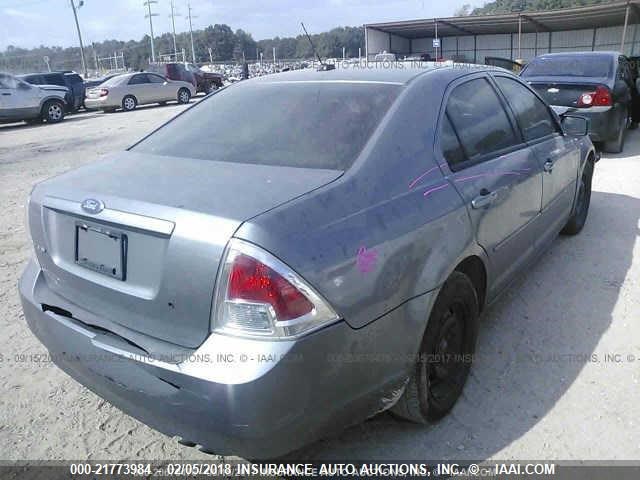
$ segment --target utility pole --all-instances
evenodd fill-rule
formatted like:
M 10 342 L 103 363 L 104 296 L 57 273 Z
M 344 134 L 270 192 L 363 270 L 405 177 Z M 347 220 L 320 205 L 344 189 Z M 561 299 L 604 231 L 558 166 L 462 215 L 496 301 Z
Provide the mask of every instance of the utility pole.
M 153 30 L 152 17 L 159 15 L 151 12 L 151 5 L 157 3 L 157 0 L 146 0 L 144 3 L 148 10 L 148 14 L 144 17 L 149 19 L 150 31 L 151 56 L 151 60 L 154 64 L 155 62 L 154 36 Z
M 84 0 L 80 0 L 78 6 L 75 5 L 74 0 L 70 0 L 71 7 L 73 12 L 78 34 L 80 46 L 82 67 L 85 79 L 87 76 L 87 69 L 85 60 L 84 49 L 82 39 L 81 32 L 77 15 L 77 9 L 81 8 L 84 4 Z
M 192 8 L 189 1 L 188 5 L 187 3 L 188 9 L 188 16 L 189 24 L 190 36 L 192 55 L 192 60 L 194 64 L 196 64 L 196 60 L 194 44 L 193 36 L 192 21 L 192 13 L 191 15 Z
M 174 6 L 174 2 L 175 1 L 171 0 L 171 15 L 170 15 L 172 23 L 173 43 L 174 52 L 174 56 L 177 62 L 177 47 L 176 41 L 175 20 L 175 16 L 179 16 L 179 14 L 175 13 Z

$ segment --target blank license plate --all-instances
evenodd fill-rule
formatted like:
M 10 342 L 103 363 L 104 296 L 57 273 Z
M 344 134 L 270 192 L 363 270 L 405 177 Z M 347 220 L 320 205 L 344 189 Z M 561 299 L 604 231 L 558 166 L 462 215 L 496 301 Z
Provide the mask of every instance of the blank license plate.
M 76 263 L 84 267 L 99 273 L 122 281 L 126 280 L 126 262 L 127 240 L 126 235 L 104 228 L 86 225 L 82 223 L 77 223 L 76 230 L 75 259 Z

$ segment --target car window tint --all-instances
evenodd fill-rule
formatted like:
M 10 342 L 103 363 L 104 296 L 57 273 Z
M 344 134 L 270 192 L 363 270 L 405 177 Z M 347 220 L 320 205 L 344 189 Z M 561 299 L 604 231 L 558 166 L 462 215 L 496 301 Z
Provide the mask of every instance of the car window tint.
M 613 75 L 614 63 L 614 59 L 609 55 L 597 54 L 563 55 L 555 54 L 548 56 L 543 56 L 536 58 L 529 63 L 522 72 L 521 76 L 525 77 L 540 76 L 556 76 L 601 77 L 609 78 Z
M 164 78 L 157 75 L 152 74 L 148 74 L 147 76 L 151 84 L 152 83 L 164 83 L 165 81 L 165 79 Z
M 25 81 L 31 84 L 36 85 L 41 85 L 45 83 L 43 77 L 42 77 L 38 75 L 33 75 L 29 76 L 23 77 Z
M 81 76 L 77 74 L 68 74 L 67 77 L 73 85 L 74 84 L 83 83 L 83 80 Z
M 443 128 L 442 126 L 440 141 L 443 155 L 451 167 L 466 160 L 466 156 L 455 131 L 447 114 L 445 114 L 443 118 Z
M 135 74 L 129 81 L 129 85 L 145 84 L 149 82 L 146 74 Z
M 325 169 L 346 170 L 352 164 L 395 99 L 401 87 L 387 84 L 300 82 L 240 82 L 205 99 L 139 143 L 133 150 L 151 154 L 239 163 Z
M 45 75 L 44 78 L 44 84 L 63 86 L 65 86 L 65 82 L 63 77 L 60 75 Z
M 534 94 L 527 88 L 515 80 L 506 77 L 498 76 L 495 79 L 511 107 L 516 117 L 519 126 L 526 141 L 531 141 L 557 132 L 557 125 L 545 104 Z
M 456 87 L 449 96 L 446 109 L 447 114 L 468 156 L 472 160 L 487 154 L 513 146 L 519 143 L 508 117 L 495 91 L 486 79 L 482 78 L 469 81 Z

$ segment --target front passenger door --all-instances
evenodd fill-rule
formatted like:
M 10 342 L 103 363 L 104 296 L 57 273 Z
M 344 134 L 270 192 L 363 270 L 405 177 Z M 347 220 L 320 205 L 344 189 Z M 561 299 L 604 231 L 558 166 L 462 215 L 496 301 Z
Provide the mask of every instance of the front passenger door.
M 535 154 L 522 139 L 520 134 L 488 76 L 481 75 L 454 85 L 446 99 L 446 109 L 440 121 L 441 128 L 439 139 L 442 155 L 445 161 L 442 166 L 450 182 L 458 191 L 465 201 L 476 235 L 477 242 L 483 247 L 489 259 L 491 274 L 489 298 L 496 294 L 534 253 L 534 244 L 531 233 L 532 227 L 539 216 L 542 194 L 542 177 Z
M 543 237 L 540 242 L 552 239 L 564 225 L 572 209 L 577 183 L 577 175 L 580 158 L 580 151 L 575 142 L 574 137 L 566 137 L 548 107 L 534 92 L 517 80 L 511 77 L 494 74 L 494 79 L 507 100 L 516 118 L 525 140 L 535 153 L 542 172 L 543 184 L 543 192 L 541 210 L 545 227 Z

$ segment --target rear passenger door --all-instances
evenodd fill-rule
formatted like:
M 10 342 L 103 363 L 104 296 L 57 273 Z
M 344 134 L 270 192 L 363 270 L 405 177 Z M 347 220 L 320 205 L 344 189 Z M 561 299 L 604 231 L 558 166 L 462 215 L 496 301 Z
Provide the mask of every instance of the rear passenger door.
M 560 126 L 547 105 L 525 85 L 512 77 L 494 74 L 495 81 L 504 95 L 516 119 L 526 142 L 535 153 L 543 179 L 543 192 L 541 209 L 545 226 L 545 238 L 549 239 L 555 236 L 565 223 L 572 208 L 576 189 L 577 174 L 580 158 L 580 151 L 573 137 L 564 136 Z
M 443 169 L 448 178 L 464 199 L 476 233 L 476 239 L 486 252 L 490 262 L 490 298 L 499 291 L 535 251 L 532 230 L 540 211 L 542 192 L 542 178 L 535 154 L 523 140 L 510 113 L 507 109 L 488 75 L 482 74 L 471 77 L 465 77 L 450 86 L 445 97 L 445 110 L 441 113 L 439 142 Z
M 146 73 L 140 73 L 131 77 L 129 80 L 128 86 L 126 94 L 132 95 L 136 97 L 138 104 L 143 104 L 151 102 L 150 83 L 148 77 Z

